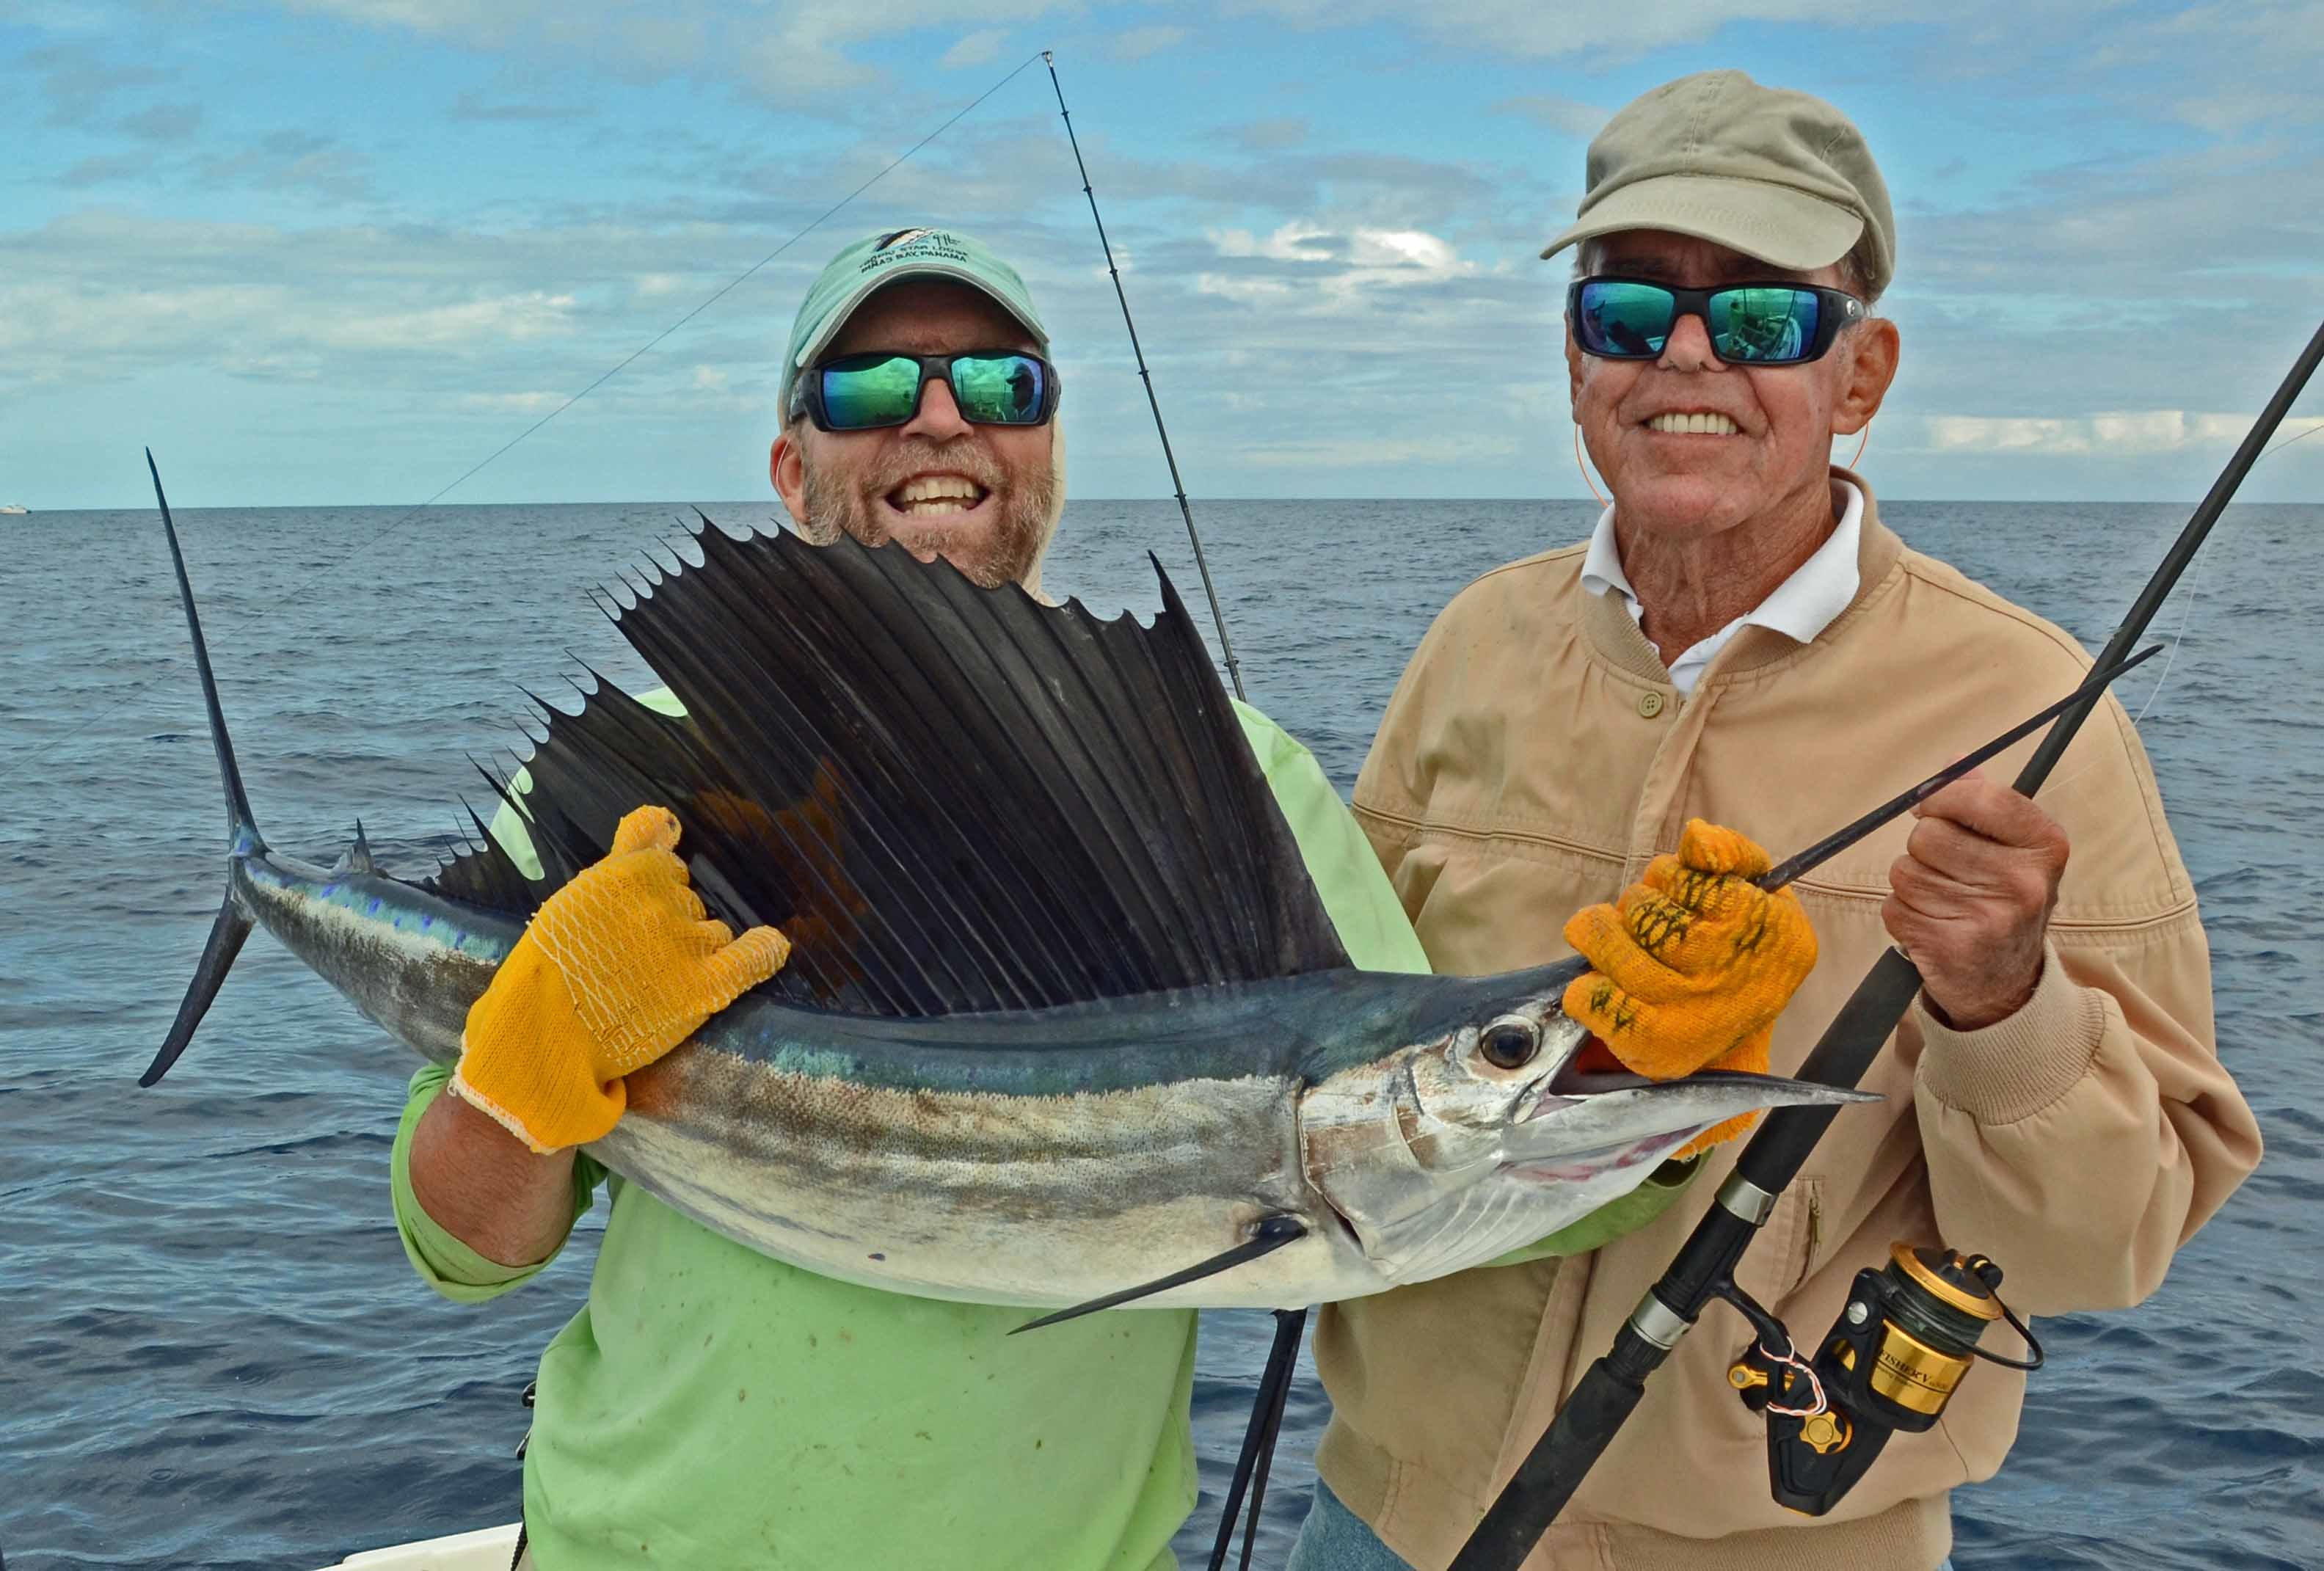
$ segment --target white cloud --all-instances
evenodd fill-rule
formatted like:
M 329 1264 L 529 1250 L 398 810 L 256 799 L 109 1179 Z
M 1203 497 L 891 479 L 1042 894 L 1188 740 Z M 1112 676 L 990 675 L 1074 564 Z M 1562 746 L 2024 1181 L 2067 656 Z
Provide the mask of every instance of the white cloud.
M 89 385 L 158 369 L 212 368 L 236 376 L 302 381 L 326 375 L 374 385 L 394 366 L 420 380 L 438 378 L 447 361 L 488 365 L 503 352 L 535 360 L 544 346 L 581 337 L 585 313 L 569 260 L 559 269 L 548 235 L 513 245 L 505 237 L 452 237 L 420 231 L 394 234 L 361 226 L 295 230 L 266 226 L 155 220 L 122 213 L 92 212 L 0 239 L 0 365 L 9 380 Z M 592 254 L 574 245 L 567 257 Z
M 1245 462 L 1265 469 L 1311 468 L 1329 472 L 1357 468 L 1424 467 L 1434 468 L 1450 464 L 1505 460 L 1517 457 L 1531 446 L 1524 437 L 1507 433 L 1464 430 L 1449 433 L 1429 433 L 1406 438 L 1383 438 L 1376 432 L 1294 441 L 1269 442 L 1263 440 L 1247 445 L 1240 455 Z
M 2324 4 L 2200 6 L 2182 23 L 2118 6 L 2102 39 L 2067 35 L 2061 0 L 1967 0 L 1937 26 L 1880 32 L 1839 24 L 1837 0 L 1696 0 L 1587 14 L 1500 0 L 1416 12 L 1374 0 L 1245 5 L 1317 33 L 1219 23 L 1208 8 L 1111 10 L 1117 0 L 244 0 L 329 14 L 383 32 L 415 65 L 411 114 L 449 119 L 483 153 L 473 171 L 435 168 L 435 141 L 295 118 L 297 105 L 195 120 L 189 68 L 170 49 L 72 43 L 40 53 L 23 129 L 46 141 L 19 217 L 0 224 L 0 434 L 62 427 L 71 396 L 143 409 L 149 386 L 232 383 L 229 397 L 308 411 L 336 401 L 406 469 L 496 444 L 616 364 L 901 150 L 887 94 L 832 95 L 892 72 L 954 86 L 927 101 L 932 126 L 1000 68 L 936 79 L 889 60 L 1028 53 L 1055 21 L 1078 54 L 1182 55 L 1113 72 L 1137 97 L 1074 106 L 1094 181 L 1193 484 L 1293 492 L 1369 487 L 1412 494 L 1575 489 L 1557 355 L 1557 270 L 1530 254 L 1576 199 L 1583 139 L 1627 92 L 1599 69 L 1659 39 L 1719 36 L 1667 61 L 1669 74 L 1719 59 L 1758 21 L 1834 20 L 1783 75 L 1859 113 L 1895 174 L 1904 271 L 1886 308 L 1905 332 L 1906 364 L 1868 454 L 1886 494 L 2163 495 L 2200 488 L 2248 419 L 2214 412 L 2256 406 L 2305 335 L 2324 276 L 2324 95 L 2309 94 Z M 623 487 L 650 421 L 724 457 L 763 439 L 774 349 L 813 271 L 848 236 L 938 217 L 969 226 L 1025 267 L 1068 365 L 1084 494 L 1148 486 L 1146 440 L 1146 410 L 1072 164 L 1038 67 L 550 429 L 549 443 L 615 404 L 632 452 L 595 443 L 586 456 Z M 1233 50 L 1277 55 L 1286 68 L 1264 96 L 1210 93 L 1186 69 Z M 2292 492 L 2324 462 L 2323 429 L 2255 482 Z M 663 79 L 675 114 L 613 123 L 624 83 Z M 1414 347 L 1472 395 L 1458 406 L 1413 398 Z M 1936 98 L 1895 87 L 1905 71 L 1961 82 Z M 1549 371 L 1537 390 L 1494 386 L 1514 363 Z M 138 216 L 192 209 L 254 222 L 185 223 Z M 1168 400 L 1240 365 L 1232 390 Z M 521 494 L 527 448 L 493 473 Z M 167 16 L 166 0 L 122 0 L 131 15 Z M 282 27 L 302 47 L 346 27 Z M 1876 0 L 1849 20 L 1893 16 L 1902 1 Z M 1462 107 L 1413 129 L 1450 92 Z
M 1416 270 L 1423 276 L 1434 279 L 1475 272 L 1475 264 L 1463 260 L 1449 243 L 1425 231 L 1359 228 L 1351 236 L 1351 259 L 1361 267 Z
M 1533 0 L 1466 0 L 1461 5 L 1415 8 L 1400 0 L 1234 0 L 1229 10 L 1268 14 L 1296 24 L 1321 27 L 1380 21 L 1412 23 L 1456 42 L 1504 53 L 1543 58 L 1585 54 L 1626 59 L 1656 49 L 1702 42 L 1729 25 L 1758 23 L 1816 23 L 1858 29 L 1893 21 L 1918 19 L 1925 8 L 1904 0 L 1665 0 L 1650 5 L 1564 5 Z
M 472 393 L 461 395 L 457 401 L 459 408 L 478 412 L 539 415 L 561 407 L 573 394 L 541 389 L 538 391 L 496 393 Z
M 305 335 L 316 345 L 335 349 L 366 350 L 424 348 L 456 354 L 474 354 L 495 343 L 521 343 L 570 331 L 575 297 L 532 291 L 521 294 L 399 310 L 375 311 L 341 316 L 331 312 L 304 325 Z
M 675 77 L 733 83 L 755 95 L 786 102 L 828 98 L 877 80 L 882 73 L 854 57 L 856 47 L 916 29 L 972 28 L 943 61 L 961 67 L 990 60 L 1008 32 L 995 23 L 1021 23 L 1108 0 L 792 0 L 788 4 L 738 6 L 717 0 L 281 0 L 292 9 L 327 14 L 377 27 L 441 37 L 480 51 L 550 51 L 579 58 L 619 77 L 649 81 Z
M 1009 35 L 1005 30 L 984 29 L 967 33 L 944 52 L 937 62 L 940 69 L 955 69 L 988 63 L 998 57 L 1001 45 Z
M 2144 456 L 2239 442 L 2251 429 L 2256 415 L 2165 410 L 2102 413 L 2076 417 L 1988 417 L 1942 415 L 1924 417 L 1929 448 L 1941 453 L 1974 453 Z M 2287 421 L 2281 436 L 2293 437 L 2324 424 L 2324 416 Z
M 2248 128 L 2272 126 L 2317 116 L 2319 106 L 2313 92 L 2255 91 L 2246 83 L 2215 93 L 2176 99 L 2170 105 L 2173 116 L 2187 124 L 2218 135 L 2236 135 Z
M 1249 122 L 1222 133 L 1222 140 L 1243 152 L 1266 154 L 1278 152 L 1302 145 L 1309 139 L 1311 127 L 1306 118 L 1284 117 Z
M 1110 52 L 1117 59 L 1124 60 L 1140 60 L 1176 46 L 1186 39 L 1189 31 L 1182 27 L 1164 25 L 1149 25 L 1127 30 L 1114 36 L 1110 46 Z
M 432 359 L 488 360 L 501 348 L 570 332 L 573 299 L 538 291 L 447 304 L 407 304 L 330 299 L 285 284 L 102 289 L 43 281 L 0 280 L 0 358 L 13 376 L 33 381 L 88 383 L 153 364 L 211 364 L 233 374 L 309 379 L 353 356 L 426 354 Z
M 1262 238 L 1240 228 L 1204 231 L 1219 255 L 1296 264 L 1334 264 L 1337 278 L 1381 282 L 1432 282 L 1477 273 L 1479 264 L 1462 257 L 1453 245 L 1425 230 L 1356 226 L 1342 231 L 1304 218 L 1288 222 Z
M 1208 230 L 1204 231 L 1221 255 L 1231 257 L 1262 257 L 1277 261 L 1331 261 L 1335 254 L 1331 248 L 1316 244 L 1330 237 L 1329 231 L 1296 219 L 1281 226 L 1264 238 L 1255 238 L 1250 231 L 1240 229 Z
M 1491 106 L 1492 113 L 1516 115 L 1572 137 L 1584 139 L 1594 136 L 1611 115 L 1611 110 L 1568 97 L 1545 95 L 1528 95 L 1504 99 Z

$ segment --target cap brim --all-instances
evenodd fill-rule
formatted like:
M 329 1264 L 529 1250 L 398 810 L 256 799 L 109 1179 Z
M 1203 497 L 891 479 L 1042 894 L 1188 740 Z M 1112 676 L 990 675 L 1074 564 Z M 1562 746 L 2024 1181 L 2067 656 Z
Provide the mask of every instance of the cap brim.
M 869 297 L 896 283 L 913 279 L 936 279 L 962 283 L 996 303 L 1029 336 L 1037 347 L 1046 351 L 1049 338 L 1040 324 L 970 270 L 934 260 L 900 264 L 869 278 L 836 303 L 813 334 L 798 348 L 786 375 L 814 361 L 839 334 L 853 315 Z
M 1845 207 L 1791 188 L 1760 180 L 1711 176 L 1665 175 L 1636 181 L 1607 194 L 1540 252 L 1544 259 L 1582 241 L 1619 231 L 1660 230 L 1710 241 L 1786 270 L 1809 271 L 1835 263 L 1847 254 L 1865 232 L 1864 219 Z

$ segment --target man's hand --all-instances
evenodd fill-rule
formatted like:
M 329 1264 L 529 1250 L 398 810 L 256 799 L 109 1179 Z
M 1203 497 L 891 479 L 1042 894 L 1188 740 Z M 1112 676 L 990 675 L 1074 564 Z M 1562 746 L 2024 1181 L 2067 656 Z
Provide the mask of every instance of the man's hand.
M 643 806 L 622 818 L 607 855 L 548 899 L 468 1016 L 452 1091 L 542 1154 L 586 1142 L 607 1133 L 627 1105 L 622 1077 L 666 1054 L 741 994 L 773 975 L 788 956 L 788 943 L 774 928 L 754 928 L 737 939 L 724 923 L 708 919 L 675 851 L 680 826 L 667 808 Z
M 1766 1073 L 1773 1023 L 1815 962 L 1817 945 L 1806 916 L 1789 891 L 1768 894 L 1749 881 L 1769 871 L 1769 859 L 1759 846 L 1734 831 L 1691 819 L 1676 855 L 1657 857 L 1616 904 L 1591 907 L 1568 920 L 1566 940 L 1596 968 L 1570 984 L 1563 1002 L 1566 1015 L 1588 1026 L 1625 1067 L 1653 1078 L 1676 1078 L 1706 1067 Z M 1687 1148 L 1683 1155 L 1745 1132 L 1755 1114 L 1716 1126 Z
M 2042 975 L 2046 929 L 2070 850 L 2064 830 L 2034 800 L 1973 771 L 1913 809 L 1919 821 L 1891 872 L 1892 893 L 1883 909 L 1884 926 L 1921 972 L 1926 1002 L 1941 1021 L 1966 1032 L 2007 1019 L 2032 998 Z

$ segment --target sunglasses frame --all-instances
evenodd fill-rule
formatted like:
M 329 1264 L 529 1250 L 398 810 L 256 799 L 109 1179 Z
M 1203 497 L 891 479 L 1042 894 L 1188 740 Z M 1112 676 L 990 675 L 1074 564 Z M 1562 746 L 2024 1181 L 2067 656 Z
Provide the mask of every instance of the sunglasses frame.
M 1043 356 L 1029 350 L 1007 347 L 974 347 L 933 356 L 901 350 L 868 350 L 834 357 L 807 368 L 796 381 L 796 402 L 819 430 L 842 434 L 899 428 L 917 418 L 930 380 L 943 381 L 963 419 L 972 424 L 997 426 L 1006 429 L 1037 429 L 1053 420 L 1062 394 L 1056 367 Z M 910 406 L 900 419 L 857 425 L 835 425 L 828 419 L 822 382 L 824 373 L 854 361 L 879 363 L 899 359 L 914 361 L 919 365 L 919 376 Z M 1032 361 L 1042 369 L 1042 402 L 1036 419 L 1025 421 L 982 420 L 971 416 L 963 406 L 951 368 L 961 358 L 1022 357 Z
M 1749 281 L 1703 289 L 1682 288 L 1656 280 L 1613 275 L 1594 275 L 1572 281 L 1567 294 L 1567 317 L 1576 347 L 1592 357 L 1627 361 L 1648 361 L 1660 359 L 1680 319 L 1692 314 L 1702 323 L 1713 354 L 1723 365 L 1784 367 L 1811 363 L 1824 356 L 1843 329 L 1868 318 L 1869 309 L 1863 300 L 1844 291 L 1788 280 Z M 1713 296 L 1735 291 L 1777 288 L 1807 292 L 1820 300 L 1817 328 L 1803 353 L 1794 358 L 1730 358 L 1720 354 L 1711 325 L 1710 302 Z M 1590 285 L 1603 283 L 1632 284 L 1661 291 L 1673 298 L 1674 305 L 1670 324 L 1664 333 L 1665 348 L 1636 354 L 1612 352 L 1591 347 L 1579 327 L 1583 290 Z

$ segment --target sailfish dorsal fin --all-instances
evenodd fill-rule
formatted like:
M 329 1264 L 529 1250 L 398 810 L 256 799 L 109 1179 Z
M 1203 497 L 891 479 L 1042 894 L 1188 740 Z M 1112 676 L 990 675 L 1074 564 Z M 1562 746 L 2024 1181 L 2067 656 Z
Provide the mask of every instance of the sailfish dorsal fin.
M 729 922 L 781 926 L 795 949 L 770 987 L 807 1004 L 881 1014 L 928 1014 L 1040 1006 L 1345 966 L 1348 963 L 1190 616 L 1159 566 L 1164 609 L 1150 624 L 1039 602 L 1014 585 L 990 590 L 896 547 L 813 546 L 787 534 L 737 539 L 707 525 L 696 538 L 705 560 L 669 570 L 616 615 L 621 631 L 686 707 L 682 719 L 659 714 L 602 683 L 577 716 L 552 712 L 527 801 L 552 886 L 602 853 L 622 810 L 649 800 L 673 808 L 697 889 Z

